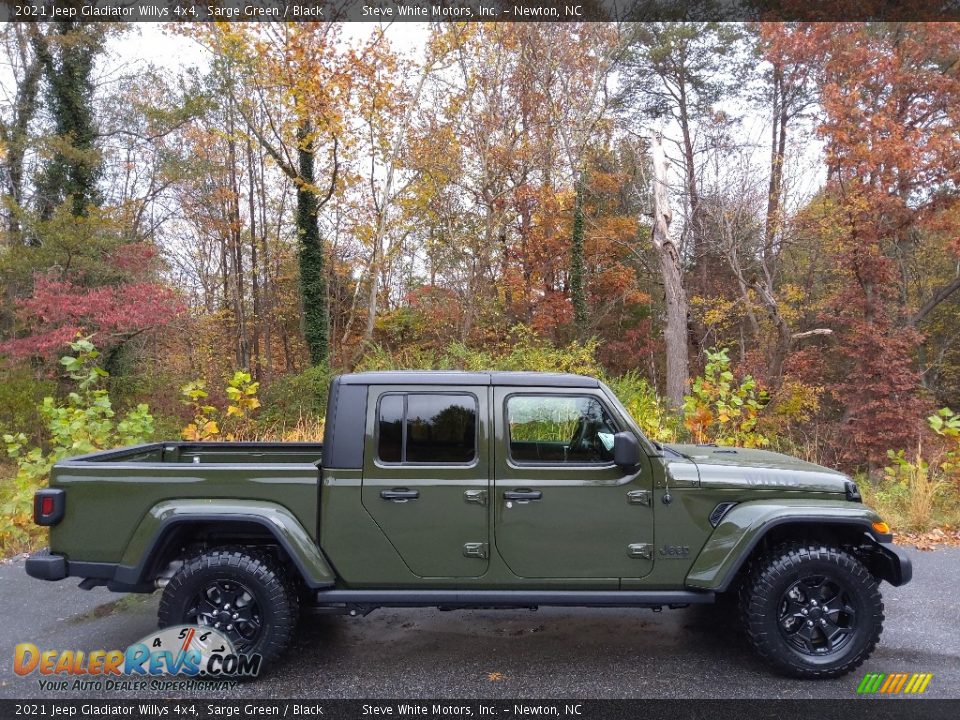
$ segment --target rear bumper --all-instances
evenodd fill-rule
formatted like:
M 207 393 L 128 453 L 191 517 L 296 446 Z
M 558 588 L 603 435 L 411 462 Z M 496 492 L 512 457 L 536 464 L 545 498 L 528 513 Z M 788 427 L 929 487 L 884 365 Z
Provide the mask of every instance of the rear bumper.
M 78 561 L 69 561 L 65 556 L 51 552 L 47 547 L 40 551 L 29 556 L 26 561 L 25 569 L 28 575 L 41 580 L 56 581 L 69 577 L 76 577 L 82 579 L 80 588 L 87 589 L 103 585 L 112 591 L 127 592 L 153 592 L 155 586 L 149 583 L 145 584 L 128 581 L 121 572 L 122 568 L 114 563 L 109 563 Z
M 38 579 L 52 581 L 62 580 L 69 575 L 67 562 L 65 556 L 51 554 L 48 548 L 44 549 L 27 557 L 25 569 L 28 575 Z

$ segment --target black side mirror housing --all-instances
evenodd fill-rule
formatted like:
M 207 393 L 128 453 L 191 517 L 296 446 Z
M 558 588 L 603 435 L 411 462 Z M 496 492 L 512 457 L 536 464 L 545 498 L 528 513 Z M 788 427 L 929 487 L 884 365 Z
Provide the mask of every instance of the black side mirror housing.
M 614 444 L 613 451 L 615 464 L 626 469 L 631 469 L 640 464 L 640 448 L 639 443 L 634 435 L 629 432 L 619 432 L 614 435 Z

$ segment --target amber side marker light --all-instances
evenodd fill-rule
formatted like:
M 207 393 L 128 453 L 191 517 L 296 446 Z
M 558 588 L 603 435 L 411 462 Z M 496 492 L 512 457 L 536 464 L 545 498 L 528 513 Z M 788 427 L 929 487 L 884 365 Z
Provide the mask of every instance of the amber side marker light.
M 879 533 L 885 534 L 889 534 L 891 530 L 889 524 L 883 521 L 879 521 L 877 522 L 873 522 L 872 525 L 873 529 Z

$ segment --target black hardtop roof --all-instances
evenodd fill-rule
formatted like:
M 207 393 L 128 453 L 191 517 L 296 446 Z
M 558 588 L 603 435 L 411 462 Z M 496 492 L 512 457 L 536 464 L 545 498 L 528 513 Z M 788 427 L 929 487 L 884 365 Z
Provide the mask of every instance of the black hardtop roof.
M 500 371 L 471 372 L 463 371 L 373 371 L 359 373 L 345 374 L 338 377 L 341 384 L 354 385 L 380 385 L 384 384 L 397 385 L 409 384 L 422 385 L 478 385 L 564 387 L 599 388 L 599 381 L 587 376 L 563 373 Z

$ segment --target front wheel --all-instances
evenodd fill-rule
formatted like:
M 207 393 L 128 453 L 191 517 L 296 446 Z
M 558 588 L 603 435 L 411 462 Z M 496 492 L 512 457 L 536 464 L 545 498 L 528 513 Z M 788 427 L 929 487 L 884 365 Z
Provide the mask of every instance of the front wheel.
M 228 637 L 238 652 L 246 654 L 261 654 L 265 666 L 277 659 L 290 643 L 298 617 L 299 605 L 296 591 L 281 566 L 266 553 L 253 548 L 234 547 L 230 548 L 213 548 L 187 559 L 165 588 L 159 604 L 159 623 L 161 628 L 181 624 L 213 627 Z
M 741 591 L 741 610 L 748 637 L 757 652 L 779 672 L 795 677 L 812 678 L 838 677 L 855 669 L 869 657 L 879 640 L 884 618 L 882 601 L 877 581 L 856 557 L 839 548 L 814 545 L 789 544 L 776 549 L 762 558 L 756 565 Z

